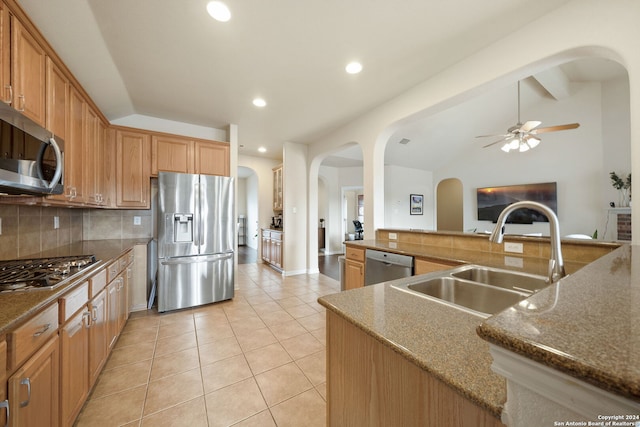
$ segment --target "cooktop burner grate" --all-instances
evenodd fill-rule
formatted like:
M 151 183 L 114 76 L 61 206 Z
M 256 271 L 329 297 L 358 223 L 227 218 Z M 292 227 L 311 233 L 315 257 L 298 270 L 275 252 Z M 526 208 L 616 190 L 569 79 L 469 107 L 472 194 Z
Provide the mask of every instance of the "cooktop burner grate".
M 36 289 L 51 289 L 65 280 L 71 277 L 76 273 L 96 262 L 95 255 L 80 255 L 78 256 L 72 256 L 31 259 L 0 261 L 0 292 Z

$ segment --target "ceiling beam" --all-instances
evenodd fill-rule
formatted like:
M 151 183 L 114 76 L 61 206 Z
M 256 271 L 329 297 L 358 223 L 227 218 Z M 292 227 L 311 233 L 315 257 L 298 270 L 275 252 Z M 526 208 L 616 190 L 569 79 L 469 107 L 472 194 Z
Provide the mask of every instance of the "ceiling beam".
M 555 67 L 536 74 L 532 76 L 554 99 L 559 100 L 570 96 L 571 93 L 570 88 L 570 81 L 566 74 L 558 67 Z

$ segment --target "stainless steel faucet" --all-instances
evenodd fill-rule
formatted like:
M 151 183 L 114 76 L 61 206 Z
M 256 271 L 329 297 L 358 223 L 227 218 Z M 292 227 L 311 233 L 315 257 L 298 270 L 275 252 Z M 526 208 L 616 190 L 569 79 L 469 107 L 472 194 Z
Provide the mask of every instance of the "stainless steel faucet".
M 507 206 L 500 214 L 497 220 L 497 223 L 490 237 L 490 241 L 497 243 L 502 243 L 504 235 L 504 228 L 507 217 L 513 212 L 519 209 L 526 208 L 535 210 L 541 212 L 548 218 L 550 226 L 550 235 L 551 251 L 548 272 L 548 282 L 553 283 L 566 275 L 564 265 L 561 249 L 559 226 L 559 221 L 552 209 L 547 206 L 537 202 L 529 201 L 520 201 Z

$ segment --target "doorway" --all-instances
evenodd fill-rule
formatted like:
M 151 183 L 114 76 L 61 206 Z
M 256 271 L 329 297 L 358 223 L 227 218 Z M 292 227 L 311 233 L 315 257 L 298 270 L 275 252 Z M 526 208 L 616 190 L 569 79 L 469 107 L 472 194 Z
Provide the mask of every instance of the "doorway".
M 441 181 L 438 185 L 436 190 L 437 194 L 437 231 L 463 231 L 463 193 L 462 182 L 456 178 L 450 178 Z

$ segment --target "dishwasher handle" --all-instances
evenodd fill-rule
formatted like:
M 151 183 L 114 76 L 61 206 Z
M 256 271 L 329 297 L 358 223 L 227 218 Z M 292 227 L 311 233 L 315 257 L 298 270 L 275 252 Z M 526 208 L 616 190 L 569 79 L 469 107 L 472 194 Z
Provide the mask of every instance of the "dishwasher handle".
M 400 266 L 404 267 L 413 268 L 414 262 L 414 258 L 411 256 L 404 255 L 380 251 L 370 249 L 366 249 L 366 258 L 369 259 L 381 262 L 388 266 Z

